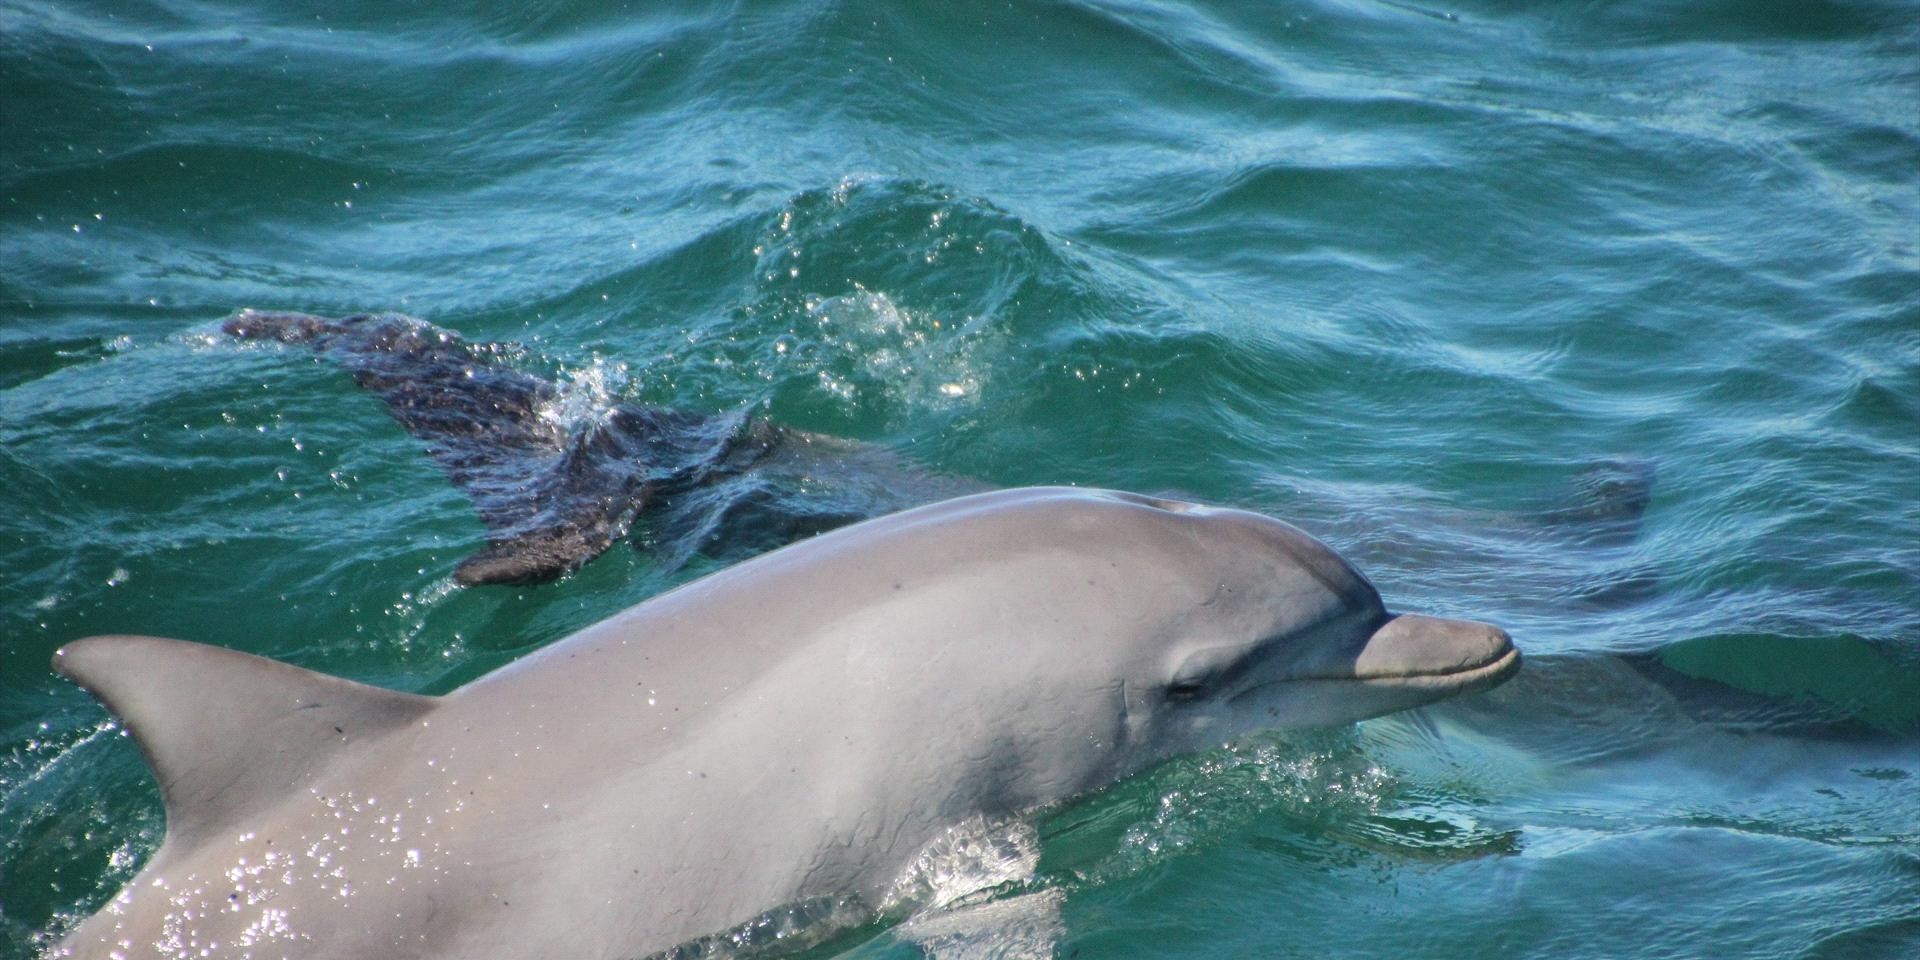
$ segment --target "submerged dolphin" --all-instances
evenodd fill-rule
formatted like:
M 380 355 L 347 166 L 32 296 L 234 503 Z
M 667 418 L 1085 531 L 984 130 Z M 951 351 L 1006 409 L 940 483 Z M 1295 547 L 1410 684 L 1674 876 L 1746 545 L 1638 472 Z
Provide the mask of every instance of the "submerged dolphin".
M 876 446 L 786 427 L 741 413 L 703 414 L 598 396 L 579 404 L 562 385 L 521 369 L 508 345 L 467 341 L 452 331 L 392 312 L 329 318 L 300 313 L 243 310 L 224 321 L 221 329 L 238 339 L 305 345 L 345 369 L 372 394 L 470 499 L 488 533 L 486 547 L 459 562 L 452 576 L 460 584 L 543 581 L 575 570 L 639 528 L 641 541 L 668 548 L 661 562 L 672 567 L 695 551 L 718 549 L 719 559 L 736 559 L 868 517 L 988 489 L 982 482 L 930 472 Z M 1551 529 L 1583 545 L 1627 542 L 1636 534 L 1654 482 L 1651 463 L 1625 458 L 1594 463 L 1583 475 L 1577 497 L 1538 513 L 1506 516 L 1480 511 L 1463 511 L 1452 521 L 1479 534 L 1502 531 L 1524 540 Z M 1560 592 L 1617 591 L 1621 584 L 1572 584 Z M 1333 512 L 1349 518 L 1376 515 L 1378 503 Z M 1448 523 L 1431 511 L 1416 524 L 1418 531 Z M 1437 546 L 1446 556 L 1457 556 L 1460 542 L 1450 537 Z
M 242 310 L 221 325 L 234 338 L 308 345 L 348 371 L 360 386 L 377 395 L 404 430 L 427 444 L 427 453 L 471 500 L 488 532 L 488 546 L 458 563 L 453 578 L 462 585 L 539 582 L 572 571 L 613 546 L 645 512 L 695 541 L 713 541 L 730 553 L 751 553 L 875 515 L 986 489 L 984 484 L 913 468 L 881 448 L 785 427 L 739 414 L 710 415 L 597 397 L 583 416 L 565 416 L 566 392 L 559 384 L 517 368 L 504 344 L 468 342 L 455 333 L 415 318 L 389 313 L 330 318 L 300 313 Z
M 1169 755 L 1215 746 L 1249 729 L 1345 723 L 1496 685 L 1516 671 L 1520 656 L 1503 630 L 1484 624 L 1386 612 L 1375 588 L 1336 553 L 1293 526 L 1259 515 L 1115 492 L 1030 487 L 959 498 L 843 528 L 720 571 L 596 624 L 439 698 L 389 692 L 228 650 L 127 635 L 81 640 L 56 653 L 55 668 L 99 697 L 132 731 L 159 779 L 167 812 L 167 839 L 126 889 L 72 932 L 52 956 L 95 958 L 634 958 L 669 949 L 790 904 L 829 903 L 871 918 L 917 855 L 956 823 L 1007 819 L 1101 787 Z

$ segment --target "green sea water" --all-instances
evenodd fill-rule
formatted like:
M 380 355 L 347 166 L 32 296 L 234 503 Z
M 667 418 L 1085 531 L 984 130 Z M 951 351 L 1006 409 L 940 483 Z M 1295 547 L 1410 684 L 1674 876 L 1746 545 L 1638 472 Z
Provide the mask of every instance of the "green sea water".
M 129 879 L 163 836 L 158 794 L 133 744 L 47 662 L 58 645 L 93 633 L 142 632 L 216 643 L 395 688 L 439 692 L 712 567 L 622 545 L 563 582 L 528 588 L 454 588 L 449 571 L 486 538 L 467 501 L 352 379 L 301 351 L 231 342 L 217 323 L 241 307 L 413 313 L 474 339 L 514 343 L 516 362 L 588 397 L 737 412 L 888 447 L 925 470 L 997 484 L 1068 483 L 1175 493 L 1288 517 L 1343 550 L 1397 607 L 1502 623 L 1530 657 L 1519 678 L 1489 694 L 1341 730 L 1280 735 L 1174 763 L 1043 816 L 1040 884 L 1063 892 L 1061 955 L 1086 958 L 1489 957 L 1920 957 L 1920 5 L 1892 2 L 725 3 L 0 0 L 0 956 L 28 958 Z M 1657 478 L 1643 523 L 1629 537 L 1591 538 L 1552 523 L 1597 462 L 1646 464 Z M 915 955 L 885 930 L 869 929 L 819 952 L 861 959 Z

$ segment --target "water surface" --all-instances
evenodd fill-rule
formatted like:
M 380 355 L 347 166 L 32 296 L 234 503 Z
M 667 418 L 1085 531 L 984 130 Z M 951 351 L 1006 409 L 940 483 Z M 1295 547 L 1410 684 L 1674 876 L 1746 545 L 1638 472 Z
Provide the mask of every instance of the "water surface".
M 1900 957 L 1920 952 L 1920 78 L 1920 9 L 1909 3 L 876 3 L 440 5 L 0 0 L 0 954 L 23 957 L 130 878 L 163 833 L 157 795 L 131 743 L 45 664 L 61 642 L 129 630 L 217 643 L 396 688 L 440 691 L 711 567 L 625 547 L 549 587 L 454 589 L 450 569 L 486 539 L 469 506 L 375 402 L 324 362 L 217 336 L 218 321 L 240 307 L 412 312 L 478 340 L 517 343 L 517 363 L 598 396 L 758 417 L 885 446 L 928 471 L 996 484 L 1073 483 L 1175 493 L 1293 518 L 1352 556 L 1396 607 L 1502 622 L 1532 657 L 1519 680 L 1474 701 L 1186 760 L 1045 818 L 1040 883 L 1064 890 L 1065 954 L 1087 957 Z M 1638 536 L 1595 541 L 1540 522 L 1607 459 L 1652 465 L 1658 483 Z M 883 930 L 828 951 L 831 956 L 910 956 Z

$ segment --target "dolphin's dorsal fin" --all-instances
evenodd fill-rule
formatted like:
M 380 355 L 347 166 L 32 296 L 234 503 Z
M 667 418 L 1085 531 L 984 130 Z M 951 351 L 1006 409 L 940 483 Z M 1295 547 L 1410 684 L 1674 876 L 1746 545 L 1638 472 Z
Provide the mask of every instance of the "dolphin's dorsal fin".
M 160 785 L 167 815 L 169 842 L 192 842 L 215 832 L 241 830 L 247 817 L 297 790 L 345 750 L 406 726 L 434 708 L 436 698 L 392 692 L 236 651 L 189 642 L 142 636 L 99 636 L 71 643 L 55 653 L 54 668 L 90 692 L 120 719 L 142 749 Z

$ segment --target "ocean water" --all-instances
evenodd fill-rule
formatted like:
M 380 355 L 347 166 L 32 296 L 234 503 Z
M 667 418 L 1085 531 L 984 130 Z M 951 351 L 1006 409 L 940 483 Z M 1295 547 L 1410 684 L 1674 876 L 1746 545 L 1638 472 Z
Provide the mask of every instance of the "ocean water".
M 1395 607 L 1500 622 L 1530 656 L 1519 678 L 1491 693 L 1345 729 L 1272 736 L 1175 763 L 1042 816 L 1039 885 L 1062 895 L 1060 957 L 1920 957 L 1920 5 L 1892 2 L 1143 2 L 447 3 L 0 0 L 0 956 L 28 958 L 129 879 L 163 834 L 158 794 L 134 747 L 87 696 L 49 671 L 52 650 L 86 634 L 137 631 L 216 643 L 399 689 L 439 692 L 723 562 L 686 544 L 621 545 L 570 578 L 537 587 L 454 587 L 449 571 L 486 538 L 470 506 L 372 397 L 308 352 L 224 338 L 218 322 L 240 308 L 405 312 L 507 349 L 516 365 L 565 383 L 587 413 L 615 399 L 753 416 L 883 447 L 925 472 L 995 484 L 1068 483 L 1174 493 L 1291 518 L 1352 557 Z M 1653 495 L 1636 528 L 1597 537 L 1576 514 L 1596 471 L 1650 471 Z M 884 929 L 866 929 L 815 954 L 867 958 L 915 955 Z

